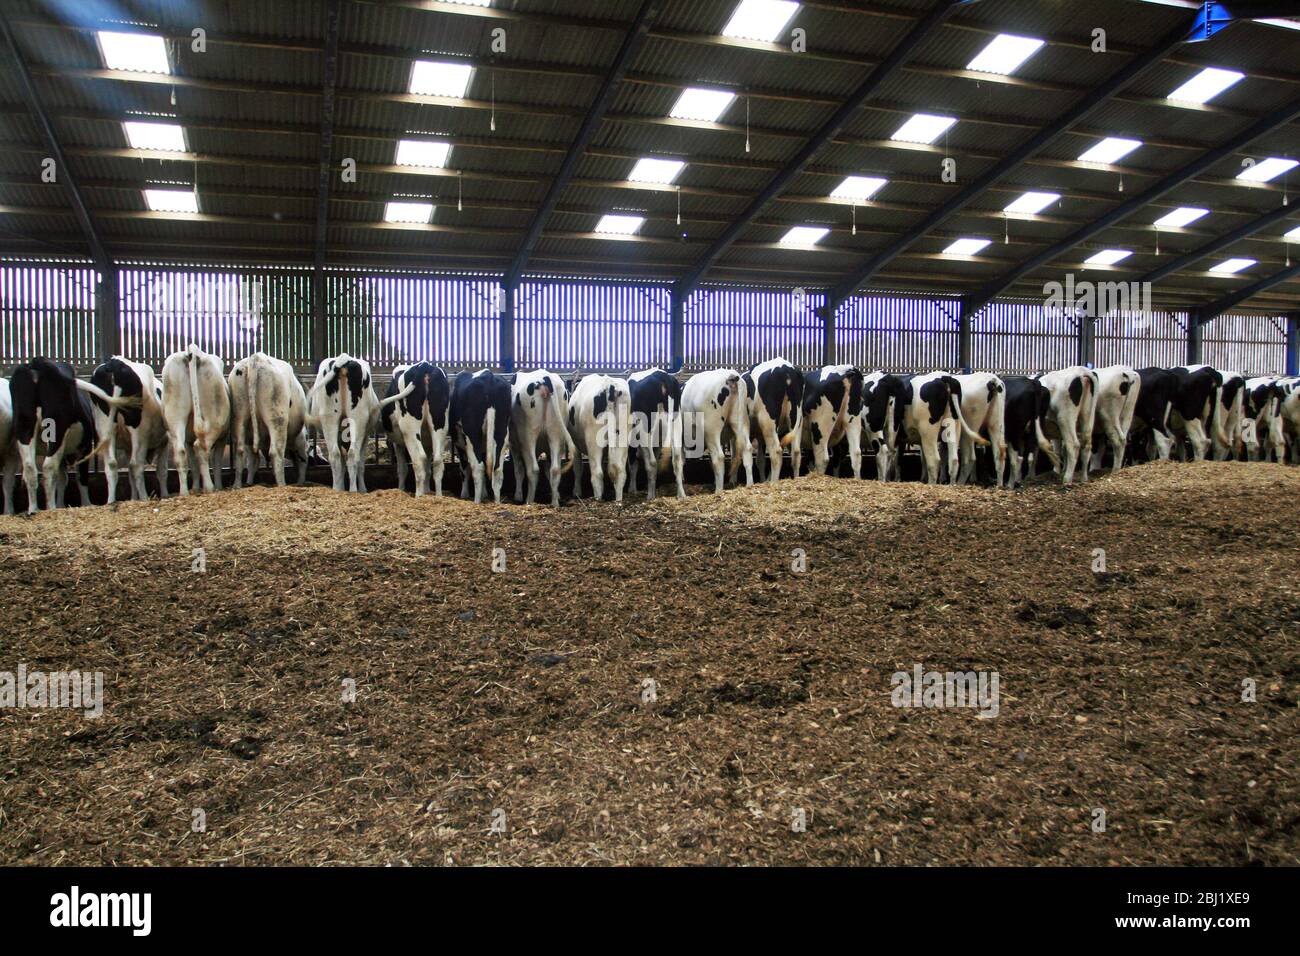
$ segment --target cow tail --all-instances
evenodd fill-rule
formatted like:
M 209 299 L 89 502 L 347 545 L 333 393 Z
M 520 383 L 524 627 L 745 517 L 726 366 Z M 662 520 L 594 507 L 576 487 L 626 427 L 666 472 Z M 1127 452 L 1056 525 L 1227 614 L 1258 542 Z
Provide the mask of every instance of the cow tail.
M 621 393 L 615 392 L 618 396 L 614 409 L 614 419 L 617 425 L 619 435 L 618 439 L 624 449 L 624 457 L 625 463 L 630 446 L 630 389 Z
M 573 467 L 578 454 L 578 450 L 567 424 L 567 413 L 566 402 L 561 399 L 558 389 L 551 387 L 549 404 L 552 414 L 556 416 L 560 423 L 568 450 L 568 457 L 561 469 L 561 476 Z
M 1221 401 L 1224 386 L 1220 385 L 1215 387 L 1213 394 L 1213 402 L 1211 416 L 1211 426 L 1214 439 L 1226 448 L 1232 447 L 1232 443 L 1228 440 L 1224 427 L 1223 419 L 1227 416 L 1223 408 Z
M 666 416 L 663 420 L 663 427 L 658 431 L 664 431 L 668 433 L 662 436 L 657 468 L 660 473 L 665 472 L 669 466 L 673 449 L 672 445 L 674 432 L 673 423 L 676 412 L 674 408 L 674 401 L 672 395 L 666 396 L 667 409 Z
M 255 465 L 259 454 L 260 444 L 258 428 L 259 418 L 259 411 L 257 401 L 257 384 L 261 363 L 256 355 L 250 363 L 247 380 L 247 389 L 250 435 Z
M 196 433 L 203 431 L 197 365 L 200 354 L 197 345 L 190 345 L 187 350 L 185 359 L 188 368 L 191 391 L 191 397 L 194 428 Z
M 487 480 L 491 481 L 495 471 L 496 463 L 495 428 L 496 407 L 490 406 L 486 412 L 483 423 L 485 446 L 485 467 Z

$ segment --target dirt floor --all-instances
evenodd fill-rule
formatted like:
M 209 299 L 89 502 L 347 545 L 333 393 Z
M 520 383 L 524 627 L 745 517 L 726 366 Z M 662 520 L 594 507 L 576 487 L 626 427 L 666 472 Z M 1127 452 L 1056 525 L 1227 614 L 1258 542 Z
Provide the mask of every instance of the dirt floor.
M 498 507 L 384 491 L 349 497 L 318 487 L 272 489 L 0 519 L 0 669 L 104 671 L 105 715 L 93 720 L 65 710 L 0 709 L 0 864 L 616 863 L 1017 864 L 1300 864 L 1300 545 L 1300 468 L 1248 463 L 1147 464 L 1067 490 L 1045 481 L 1018 492 L 813 478 L 674 501 Z M 925 670 L 998 672 L 999 716 L 963 709 L 895 708 L 890 676 L 920 664 Z M 1257 701 L 1242 702 L 1244 679 L 1257 682 Z M 807 571 L 792 571 L 795 548 L 806 554 Z M 192 571 L 195 548 L 205 552 L 206 572 Z M 1093 572 L 1096 548 L 1105 549 L 1106 572 Z M 493 573 L 494 548 L 504 549 L 505 571 Z

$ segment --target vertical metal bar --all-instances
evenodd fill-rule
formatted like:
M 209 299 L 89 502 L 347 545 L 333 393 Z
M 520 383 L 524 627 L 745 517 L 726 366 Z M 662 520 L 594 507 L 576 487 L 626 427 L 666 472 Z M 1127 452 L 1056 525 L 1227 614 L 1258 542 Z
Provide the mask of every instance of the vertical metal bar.
M 669 313 L 670 366 L 669 371 L 675 374 L 681 371 L 685 363 L 684 299 L 678 287 L 675 284 L 669 287 Z
M 1189 365 L 1194 364 L 1199 364 L 1201 360 L 1203 333 L 1202 313 L 1198 310 L 1189 310 L 1186 329 L 1186 361 Z
M 514 325 L 515 315 L 516 286 L 508 284 L 504 277 L 500 280 L 501 298 L 499 340 L 499 360 L 501 369 L 507 373 L 514 371 L 515 363 Z
M 823 337 L 821 361 L 823 366 L 836 364 L 836 313 L 841 303 L 828 290 L 825 301 L 821 308 L 821 317 Z
M 1290 376 L 1300 375 L 1300 312 L 1295 312 L 1287 315 L 1285 347 L 1285 375 Z
M 973 315 L 968 306 L 968 299 L 962 298 L 958 323 L 958 365 L 961 369 L 963 374 L 970 374 L 973 368 Z
M 99 339 L 98 346 L 99 358 L 102 363 L 120 352 L 119 277 L 117 268 L 114 264 L 100 274 L 95 289 L 94 320 L 98 328 Z

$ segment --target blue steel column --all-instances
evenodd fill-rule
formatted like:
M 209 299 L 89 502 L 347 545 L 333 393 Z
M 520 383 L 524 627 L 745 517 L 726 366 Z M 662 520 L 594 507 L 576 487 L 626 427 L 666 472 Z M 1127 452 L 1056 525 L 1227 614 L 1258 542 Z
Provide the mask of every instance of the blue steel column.
M 500 287 L 502 295 L 500 313 L 499 363 L 503 371 L 507 373 L 513 372 L 515 368 L 515 322 L 517 285 L 510 283 L 503 277 Z
M 1289 376 L 1295 376 L 1300 375 L 1300 312 L 1287 314 L 1286 341 L 1285 374 Z
M 684 315 L 685 295 L 675 283 L 669 288 L 670 300 L 670 372 L 677 374 L 684 366 Z

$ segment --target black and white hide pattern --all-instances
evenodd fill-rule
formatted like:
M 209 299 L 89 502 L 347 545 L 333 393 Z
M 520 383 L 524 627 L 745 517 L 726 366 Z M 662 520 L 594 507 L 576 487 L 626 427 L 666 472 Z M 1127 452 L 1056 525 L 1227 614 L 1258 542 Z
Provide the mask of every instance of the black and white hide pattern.
M 91 399 L 96 432 L 106 480 L 107 494 L 106 505 L 116 502 L 119 467 L 119 445 L 126 450 L 131 498 L 135 500 L 149 500 L 144 479 L 145 465 L 152 462 L 155 467 L 160 498 L 168 498 L 167 481 L 170 454 L 162 398 L 162 387 L 150 366 L 116 356 L 94 369 L 90 382 L 110 395 L 133 397 L 141 403 L 136 407 L 117 409 L 96 398 Z
M 20 460 L 14 434 L 13 406 L 9 379 L 0 378 L 0 489 L 3 495 L 3 515 L 13 515 L 13 493 L 17 475 L 20 468 Z
M 995 487 L 1003 487 L 1007 455 L 1005 435 L 1005 385 L 999 377 L 990 373 L 972 373 L 951 376 L 960 386 L 962 417 L 971 429 L 987 438 L 992 455 Z M 976 444 L 962 431 L 960 438 L 960 468 L 956 484 L 967 484 L 975 473 L 976 463 Z
M 852 365 L 824 366 L 805 376 L 801 414 L 801 443 L 812 450 L 814 471 L 826 475 L 829 463 L 829 449 L 847 439 L 852 475 L 856 479 L 861 477 L 862 373 Z
M 398 488 L 404 489 L 408 468 L 413 471 L 414 495 L 419 497 L 429 493 L 431 479 L 434 493 L 440 498 L 447 455 L 451 447 L 449 410 L 451 386 L 446 374 L 441 368 L 430 363 L 422 362 L 395 368 L 380 408 L 380 420 L 396 463 Z
M 1038 378 L 1051 394 L 1051 409 L 1044 423 L 1044 434 L 1061 448 L 1059 471 L 1062 483 L 1066 484 L 1073 480 L 1077 471 L 1081 482 L 1087 481 L 1095 419 L 1097 376 L 1095 371 L 1080 364 L 1040 375 Z
M 1283 384 L 1284 380 L 1274 376 L 1260 376 L 1248 379 L 1244 382 L 1241 438 L 1248 460 L 1260 460 L 1281 462 L 1285 461 L 1286 445 L 1282 407 L 1286 394 Z
M 1093 452 L 1089 465 L 1090 470 L 1100 470 L 1107 444 L 1112 454 L 1112 473 L 1118 472 L 1123 466 L 1128 440 L 1141 391 L 1141 382 L 1137 371 L 1127 365 L 1114 365 L 1096 369 L 1097 388 L 1094 417 Z
M 590 374 L 578 381 L 569 398 L 568 407 L 569 432 L 578 452 L 574 459 L 574 497 L 582 497 L 582 456 L 586 455 L 594 497 L 599 500 L 603 499 L 606 477 L 610 482 L 615 502 L 622 502 L 627 475 L 631 424 L 631 393 L 627 380 L 608 375 Z
M 382 404 L 375 394 L 370 365 L 364 360 L 343 353 L 321 361 L 314 384 L 307 395 L 308 409 L 306 424 L 317 431 L 324 440 L 331 469 L 333 490 L 339 491 L 366 492 L 364 463 L 367 441 L 379 424 L 379 415 Z M 396 401 L 396 397 L 383 399 L 387 405 Z
M 1009 469 L 1007 487 L 1014 488 L 1020 483 L 1022 476 L 1022 462 L 1033 462 L 1038 451 L 1044 452 L 1055 468 L 1060 465 L 1056 450 L 1044 433 L 1044 425 L 1051 413 L 1051 393 L 1038 379 L 1024 376 L 1004 376 L 1002 380 L 1006 390 L 1004 420 L 1004 430 L 1007 444 Z
M 297 484 L 305 484 L 308 459 L 306 432 L 306 392 L 289 363 L 260 352 L 237 361 L 227 380 L 231 395 L 231 438 L 233 454 L 233 485 L 237 490 L 245 482 L 251 486 L 254 482 L 259 461 L 263 456 L 269 460 L 276 486 L 285 486 L 285 460 L 291 456 L 298 465 Z
M 1149 460 L 1153 457 L 1163 460 L 1169 460 L 1176 439 L 1171 431 L 1170 418 L 1181 387 L 1179 376 L 1165 369 L 1158 367 L 1147 367 L 1137 370 L 1139 381 L 1138 394 L 1130 430 L 1130 439 L 1134 445 L 1135 453 L 1143 455 Z
M 121 410 L 140 407 L 140 396 L 112 396 L 90 383 L 77 379 L 70 364 L 38 357 L 15 368 L 9 382 L 9 393 L 12 406 L 12 438 L 16 447 L 28 500 L 28 514 L 38 511 L 38 493 L 43 487 L 47 509 L 64 508 L 68 465 L 75 466 L 81 503 L 89 505 L 87 459 L 97 452 L 92 397 L 105 402 L 107 407 Z M 39 489 L 37 461 L 42 455 Z
M 747 410 L 747 388 L 740 374 L 732 369 L 720 368 L 697 373 L 688 380 L 682 391 L 682 404 L 684 447 L 698 454 L 701 450 L 708 453 L 713 468 L 715 494 L 723 491 L 726 468 L 724 442 L 731 439 L 734 454 L 744 466 L 747 486 L 753 485 L 753 459 Z M 732 479 L 734 484 L 736 468 L 732 468 Z
M 752 445 L 756 451 L 761 480 L 777 483 L 780 474 L 784 448 L 791 448 L 792 475 L 798 477 L 802 461 L 802 414 L 805 376 L 793 364 L 782 358 L 774 358 L 755 366 L 742 376 L 746 389 L 746 406 Z M 737 464 L 733 458 L 732 481 Z
M 1211 434 L 1216 422 L 1221 425 L 1222 421 L 1216 412 L 1223 377 L 1214 369 L 1205 365 L 1174 367 L 1168 370 L 1177 379 L 1177 387 L 1171 409 L 1169 424 L 1176 441 L 1176 447 L 1180 460 L 1186 460 L 1186 444 L 1190 444 L 1194 461 L 1204 461 L 1209 455 L 1212 443 Z M 1217 435 L 1214 440 L 1227 445 L 1227 435 Z
M 510 419 L 511 387 L 508 381 L 486 369 L 473 373 L 461 371 L 453 382 L 450 401 L 451 436 L 459 459 L 463 478 L 461 496 L 468 498 L 472 481 L 474 503 L 481 503 L 490 483 L 494 502 L 500 505 L 504 454 L 507 445 Z
M 681 402 L 681 386 L 676 377 L 659 367 L 632 372 L 627 379 L 631 401 L 631 428 L 627 491 L 635 493 L 638 461 L 646 473 L 647 487 L 646 500 L 653 500 L 656 494 L 657 476 L 671 465 L 679 499 L 685 497 Z
M 568 391 L 560 376 L 545 369 L 530 372 L 516 373 L 512 386 L 510 437 L 511 456 L 514 468 L 516 503 L 525 501 L 524 487 L 527 483 L 526 503 L 534 504 L 539 475 L 538 451 L 546 451 L 553 507 L 560 506 L 560 477 L 572 467 L 578 452 L 567 427 L 568 405 Z

